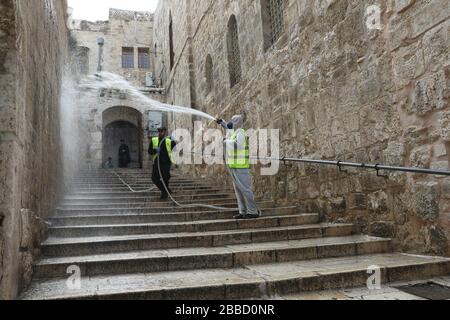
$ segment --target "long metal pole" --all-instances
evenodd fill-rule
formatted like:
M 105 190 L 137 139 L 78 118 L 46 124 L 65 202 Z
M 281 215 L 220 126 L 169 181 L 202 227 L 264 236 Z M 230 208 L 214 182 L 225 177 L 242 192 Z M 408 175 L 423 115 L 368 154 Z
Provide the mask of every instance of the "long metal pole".
M 260 157 L 251 157 L 252 159 L 273 161 L 290 162 L 294 162 L 314 164 L 323 165 L 330 165 L 340 167 L 350 167 L 362 169 L 371 169 L 379 171 L 383 170 L 386 171 L 393 171 L 415 173 L 431 174 L 436 175 L 450 176 L 450 171 L 432 169 L 418 168 L 409 167 L 391 166 L 379 164 L 372 164 L 358 163 L 339 161 L 315 160 L 310 159 L 292 158 L 282 158 Z
M 272 157 L 259 157 L 251 156 L 250 159 L 257 160 L 275 161 L 284 162 L 291 162 L 311 164 L 336 166 L 340 168 L 349 167 L 361 169 L 367 169 L 379 171 L 387 171 L 396 172 L 394 171 L 412 173 L 428 174 L 444 176 L 450 176 L 450 171 L 442 170 L 419 168 L 407 167 L 395 166 L 391 166 L 379 164 L 373 164 L 357 163 L 341 161 L 318 160 L 297 158 L 289 157 L 278 158 Z M 207 156 L 214 157 L 213 155 L 202 155 Z M 199 153 L 191 152 L 193 154 L 197 154 Z

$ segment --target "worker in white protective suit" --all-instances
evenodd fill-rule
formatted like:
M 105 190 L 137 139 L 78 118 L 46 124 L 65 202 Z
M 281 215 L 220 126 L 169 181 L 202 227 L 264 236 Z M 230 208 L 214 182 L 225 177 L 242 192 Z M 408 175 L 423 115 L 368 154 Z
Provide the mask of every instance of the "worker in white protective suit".
M 261 212 L 256 205 L 254 194 L 251 187 L 250 168 L 249 138 L 246 132 L 243 128 L 244 118 L 240 115 L 235 115 L 228 124 L 223 119 L 217 119 L 217 123 L 224 127 L 227 131 L 227 135 L 224 141 L 226 152 L 226 164 L 228 167 L 232 177 L 239 208 L 239 215 L 235 216 L 236 219 L 253 219 L 261 217 Z

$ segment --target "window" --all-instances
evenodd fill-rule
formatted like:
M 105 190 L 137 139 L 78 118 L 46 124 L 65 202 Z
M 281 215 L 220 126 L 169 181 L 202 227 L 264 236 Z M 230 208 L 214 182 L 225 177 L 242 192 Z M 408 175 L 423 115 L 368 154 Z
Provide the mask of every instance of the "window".
M 150 67 L 150 54 L 149 56 L 150 51 L 149 48 L 139 48 L 138 51 L 138 65 L 140 69 L 149 69 Z
M 240 82 L 241 78 L 241 66 L 240 53 L 237 23 L 236 16 L 232 15 L 228 23 L 227 43 L 228 57 L 229 70 L 230 80 L 230 87 L 233 88 L 236 84 Z
M 89 48 L 85 47 L 77 47 L 76 50 L 76 64 L 78 73 L 82 75 L 87 75 L 89 72 Z
M 206 94 L 209 94 L 212 90 L 214 88 L 213 71 L 213 64 L 212 59 L 210 55 L 208 55 L 206 60 L 205 67 L 205 72 L 206 90 Z
M 264 49 L 266 50 L 270 48 L 281 36 L 285 30 L 285 5 L 286 0 L 261 0 L 262 18 L 264 37 Z
M 169 22 L 169 41 L 170 59 L 170 70 L 172 70 L 174 66 L 175 59 L 173 39 L 173 25 L 172 16 L 170 12 Z
M 122 50 L 122 68 L 134 68 L 134 48 L 130 47 L 123 47 Z

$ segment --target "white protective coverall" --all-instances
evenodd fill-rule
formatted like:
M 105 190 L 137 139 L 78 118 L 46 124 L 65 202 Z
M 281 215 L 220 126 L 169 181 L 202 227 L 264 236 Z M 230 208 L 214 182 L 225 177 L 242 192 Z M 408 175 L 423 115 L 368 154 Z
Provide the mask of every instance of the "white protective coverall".
M 248 169 L 233 169 L 229 168 L 232 177 L 239 208 L 240 217 L 257 217 L 261 216 L 261 213 L 257 206 L 251 185 L 250 170 Z M 243 116 L 237 115 L 231 119 L 230 124 L 223 122 L 222 125 L 227 131 L 227 135 L 224 143 L 227 150 L 233 150 L 236 146 L 238 150 L 245 150 L 246 136 L 241 130 L 237 135 L 236 140 L 230 139 L 235 132 L 243 127 Z M 232 130 L 228 127 L 232 125 Z

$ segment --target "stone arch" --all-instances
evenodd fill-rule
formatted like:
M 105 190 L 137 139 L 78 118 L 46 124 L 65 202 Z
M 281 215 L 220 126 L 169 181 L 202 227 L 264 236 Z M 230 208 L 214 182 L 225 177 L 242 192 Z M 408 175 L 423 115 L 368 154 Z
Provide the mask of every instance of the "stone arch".
M 210 94 L 214 88 L 213 66 L 213 63 L 211 55 L 208 54 L 206 58 L 205 65 L 205 77 L 206 91 L 206 95 Z
M 237 20 L 235 15 L 231 15 L 231 16 L 228 22 L 227 42 L 228 60 L 229 67 L 230 87 L 232 88 L 240 82 L 242 76 L 241 63 L 239 41 L 239 37 L 238 33 Z
M 131 156 L 131 162 L 130 167 L 141 168 L 143 167 L 143 142 L 144 138 L 143 119 L 143 114 L 138 110 L 134 108 L 125 106 L 117 106 L 106 109 L 102 112 L 102 158 L 104 163 L 110 156 L 113 160 L 114 166 L 118 168 L 118 151 L 121 144 L 121 140 L 124 140 L 126 145 L 129 147 Z
M 285 14 L 286 0 L 260 0 L 261 6 L 261 14 L 263 34 L 264 50 L 266 51 L 273 46 L 285 31 Z

